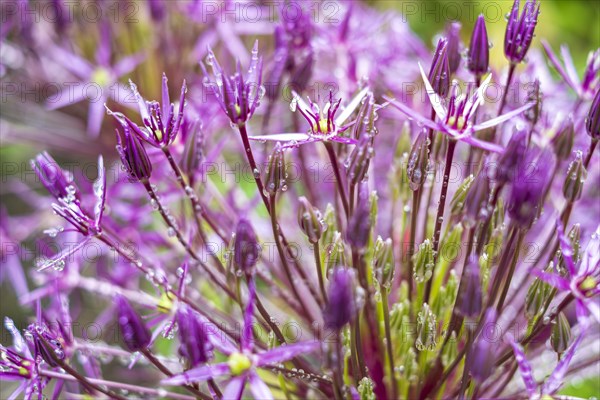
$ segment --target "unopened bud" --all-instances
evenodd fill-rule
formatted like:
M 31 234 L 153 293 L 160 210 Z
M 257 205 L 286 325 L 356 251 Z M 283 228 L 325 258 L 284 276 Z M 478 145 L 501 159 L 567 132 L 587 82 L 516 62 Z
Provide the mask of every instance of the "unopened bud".
M 465 200 L 474 180 L 475 179 L 473 175 L 469 175 L 459 186 L 454 194 L 450 204 L 451 213 L 454 217 L 460 215 L 463 211 Z
M 318 242 L 324 230 L 324 223 L 320 211 L 313 206 L 305 197 L 299 197 L 298 221 L 299 225 L 304 234 L 306 235 L 310 243 L 314 244 Z
M 419 351 L 436 349 L 435 348 L 437 344 L 436 340 L 437 334 L 437 322 L 435 314 L 432 311 L 427 303 L 424 303 L 417 317 L 417 336 L 415 346 Z
M 432 275 L 432 271 L 434 266 L 434 262 L 433 247 L 431 241 L 427 238 L 419 247 L 417 253 L 413 256 L 414 268 L 414 278 L 417 283 L 421 283 L 430 279 Z
M 562 125 L 552 140 L 552 144 L 557 158 L 559 160 L 565 160 L 571 155 L 573 147 L 575 135 L 575 130 L 573 121 L 572 117 L 567 118 L 562 124 Z
M 586 129 L 589 136 L 594 140 L 600 140 L 600 88 L 596 93 L 596 94 L 592 103 L 590 109 L 586 118 Z
M 431 85 L 434 90 L 440 97 L 445 98 L 448 94 L 450 86 L 450 71 L 447 50 L 447 39 L 441 38 L 438 42 L 430 70 L 428 78 Z
M 381 237 L 378 237 L 374 247 L 374 269 L 376 278 L 380 285 L 388 288 L 391 284 L 395 270 L 393 250 L 392 240 L 389 238 L 384 241 Z
M 551 337 L 550 341 L 553 349 L 559 356 L 568 348 L 571 340 L 571 328 L 568 320 L 563 312 L 560 312 L 556 320 L 552 329 Z
M 489 44 L 484 16 L 480 15 L 477 20 L 472 34 L 468 54 L 468 59 L 467 66 L 470 72 L 476 76 L 480 77 L 488 71 L 489 65 Z
M 353 320 L 356 308 L 354 296 L 354 274 L 350 269 L 342 267 L 337 267 L 332 273 L 329 279 L 328 295 L 327 297 L 328 301 L 323 313 L 324 322 L 326 327 L 332 329 L 339 331 L 347 324 Z
M 369 167 L 370 161 L 374 154 L 373 141 L 373 136 L 363 135 L 360 139 L 359 143 L 353 149 L 349 156 L 347 166 L 347 174 L 350 185 L 356 185 L 365 180 Z
M 479 265 L 476 257 L 472 257 L 465 267 L 466 269 L 460 284 L 459 291 L 457 295 L 456 305 L 457 313 L 466 318 L 473 319 L 478 317 L 482 310 L 483 305 L 482 296 L 482 292 L 479 269 Z
M 409 181 L 409 186 L 412 191 L 418 190 L 424 183 L 427 177 L 429 161 L 429 141 L 427 133 L 424 129 L 418 136 L 412 146 L 407 165 L 407 174 Z
M 567 174 L 563 187 L 563 193 L 568 202 L 573 202 L 578 201 L 582 194 L 583 186 L 587 176 L 587 172 L 583 164 L 582 155 L 581 151 L 577 151 L 576 158 L 568 167 Z
M 278 142 L 273 151 L 269 157 L 265 180 L 265 190 L 269 195 L 274 196 L 278 191 L 287 189 L 286 178 L 287 180 L 286 168 L 283 150 Z
M 251 274 L 254 267 L 258 261 L 259 253 L 259 245 L 254 231 L 249 221 L 245 219 L 241 219 L 238 223 L 236 230 L 234 248 L 234 253 L 235 263 L 238 268 L 246 274 Z

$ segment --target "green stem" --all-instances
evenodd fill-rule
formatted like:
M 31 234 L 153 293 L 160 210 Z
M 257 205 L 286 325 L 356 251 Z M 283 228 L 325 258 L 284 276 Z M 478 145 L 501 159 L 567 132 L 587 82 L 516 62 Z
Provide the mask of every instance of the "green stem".
M 317 240 L 313 245 L 313 250 L 316 266 L 321 294 L 323 302 L 327 302 L 327 296 L 325 288 L 323 273 L 322 268 L 319 244 Z
M 381 284 L 380 289 L 382 298 L 382 302 L 384 323 L 386 340 L 386 345 L 388 356 L 388 360 L 389 364 L 392 389 L 392 399 L 398 399 L 397 388 L 397 382 L 395 370 L 394 359 L 394 355 L 392 345 L 391 330 L 389 318 L 389 309 L 388 300 L 389 290 Z

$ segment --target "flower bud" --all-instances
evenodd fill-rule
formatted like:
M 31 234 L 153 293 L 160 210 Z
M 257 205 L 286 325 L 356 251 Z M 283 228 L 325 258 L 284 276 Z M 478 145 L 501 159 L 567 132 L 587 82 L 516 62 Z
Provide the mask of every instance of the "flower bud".
M 467 66 L 470 72 L 474 74 L 475 76 L 480 77 L 488 71 L 489 65 L 489 44 L 486 26 L 484 16 L 480 15 L 477 20 L 472 34 L 469 48 Z
M 568 202 L 574 202 L 580 199 L 582 192 L 583 186 L 587 176 L 587 172 L 583 164 L 582 155 L 582 151 L 577 151 L 575 160 L 570 163 L 565 181 L 563 185 L 563 194 Z
M 392 240 L 389 238 L 384 241 L 381 237 L 378 237 L 374 247 L 374 270 L 376 278 L 380 285 L 388 288 L 391 284 L 395 270 L 393 250 Z
M 236 266 L 247 275 L 251 274 L 254 267 L 258 260 L 260 248 L 254 231 L 249 221 L 245 219 L 240 219 L 236 228 L 236 231 L 234 247 L 234 258 Z
M 185 137 L 185 143 L 182 158 L 180 164 L 182 171 L 189 177 L 191 186 L 193 185 L 194 175 L 199 168 L 204 158 L 202 147 L 204 140 L 204 136 L 202 130 L 202 123 L 198 120 L 193 121 L 185 121 L 182 125 L 182 137 Z
M 482 170 L 477 176 L 465 199 L 465 224 L 468 226 L 473 226 L 478 222 L 476 221 L 484 220 L 488 217 L 491 211 L 489 206 L 490 184 L 486 171 Z
M 56 333 L 50 330 L 47 326 L 39 324 L 31 324 L 26 331 L 24 336 L 28 341 L 33 353 L 40 357 L 52 368 L 58 367 L 61 365 L 55 359 L 63 360 L 66 358 L 65 349 L 64 347 L 65 343 L 64 339 Z
M 349 156 L 347 164 L 347 174 L 350 185 L 356 185 L 365 180 L 369 167 L 370 161 L 374 154 L 373 143 L 373 137 L 364 134 L 360 139 L 358 144 L 353 149 Z
M 427 238 L 419 247 L 417 253 L 413 256 L 414 268 L 414 278 L 417 283 L 421 283 L 430 279 L 432 275 L 432 271 L 434 266 L 434 262 L 433 247 L 431 241 Z
M 537 122 L 542 112 L 542 105 L 543 95 L 540 89 L 540 84 L 539 79 L 535 79 L 532 90 L 528 94 L 526 101 L 526 103 L 534 103 L 534 106 L 526 110 L 523 114 L 525 118 L 534 126 Z
M 212 346 L 209 341 L 204 327 L 192 310 L 185 306 L 181 306 L 176 313 L 176 318 L 180 343 L 179 350 L 179 354 L 187 359 L 189 368 L 195 367 L 205 363 L 210 360 L 211 356 Z
M 434 90 L 440 97 L 445 98 L 448 94 L 450 86 L 450 72 L 447 51 L 447 39 L 441 38 L 438 42 L 428 77 L 430 83 Z
M 323 223 L 320 211 L 314 207 L 312 205 L 305 197 L 299 197 L 298 221 L 299 225 L 304 234 L 308 237 L 309 242 L 314 244 L 318 242 L 324 230 L 324 223 Z
M 525 315 L 529 322 L 530 321 L 539 316 L 544 310 L 545 305 L 551 293 L 552 289 L 550 285 L 538 278 L 536 278 L 530 286 L 525 299 Z M 548 268 L 545 272 L 552 272 L 552 268 Z
M 365 96 L 356 118 L 356 122 L 352 125 L 350 137 L 360 141 L 364 136 L 368 136 L 371 140 L 369 142 L 372 146 L 373 138 L 377 133 L 377 129 L 375 126 L 375 122 L 378 118 L 377 110 L 372 92 L 368 92 Z
M 286 172 L 286 168 L 283 150 L 280 144 L 278 142 L 269 157 L 265 180 L 265 190 L 270 196 L 274 196 L 279 190 L 284 191 L 287 189 L 286 180 L 287 176 Z
M 571 328 L 568 320 L 563 312 L 560 312 L 553 326 L 550 340 L 552 347 L 556 353 L 560 356 L 569 346 L 571 339 Z
M 564 121 L 552 140 L 552 144 L 557 158 L 559 160 L 564 160 L 568 158 L 571 154 L 573 147 L 575 134 L 575 130 L 573 120 L 570 116 L 566 121 Z
M 354 276 L 353 271 L 344 267 L 337 267 L 332 273 L 329 279 L 328 293 L 327 300 L 327 304 L 323 312 L 324 323 L 326 328 L 332 329 L 337 331 L 341 330 L 344 326 L 353 320 L 356 309 L 353 287 Z
M 417 317 L 417 336 L 415 345 L 418 351 L 429 350 L 434 350 L 436 346 L 437 328 L 437 322 L 435 314 L 432 311 L 427 303 L 424 303 Z
M 456 309 L 458 314 L 466 318 L 473 319 L 477 318 L 480 314 L 483 307 L 482 292 L 478 261 L 476 257 L 471 257 L 467 263 L 465 272 L 461 281 L 456 301 Z
M 529 157 L 530 162 L 526 163 L 526 168 L 520 168 L 515 179 L 513 181 L 508 206 L 508 211 L 511 218 L 514 222 L 522 227 L 530 227 L 537 215 L 549 180 L 553 162 L 552 157 L 552 153 L 547 150 L 543 150 L 539 156 L 533 158 Z
M 451 213 L 453 216 L 457 216 L 462 213 L 464 205 L 465 200 L 475 178 L 472 174 L 463 181 L 454 194 L 450 204 Z
M 458 22 L 453 22 L 448 25 L 446 31 L 446 35 L 448 39 L 447 48 L 447 54 L 449 69 L 451 75 L 455 74 L 459 66 L 461 61 L 460 46 L 460 34 L 461 24 Z
M 526 135 L 525 131 L 517 130 L 510 139 L 504 152 L 499 158 L 496 170 L 496 176 L 495 178 L 498 184 L 501 185 L 514 180 L 517 173 L 523 166 L 523 162 L 525 158 L 525 154 L 527 149 L 526 139 Z
M 527 0 L 525 4 L 520 17 L 519 16 L 519 0 L 515 0 L 511 11 L 509 15 L 505 33 L 504 46 L 504 52 L 507 59 L 512 63 L 519 63 L 523 61 L 528 50 L 532 42 L 539 12 L 540 4 L 536 4 L 536 0 Z
M 586 130 L 589 136 L 594 140 L 600 140 L 600 90 L 598 90 L 596 94 L 590 107 L 590 109 L 586 118 Z
M 429 161 L 429 140 L 426 130 L 422 130 L 415 141 L 412 146 L 407 164 L 407 174 L 409 181 L 409 186 L 412 191 L 418 190 L 424 183 L 427 177 Z
M 118 315 L 118 321 L 125 346 L 132 352 L 138 351 L 147 348 L 151 340 L 151 334 L 141 318 L 123 296 L 117 295 L 115 300 L 116 300 Z
M 146 180 L 151 176 L 152 170 L 152 166 L 143 144 L 139 140 L 136 135 L 131 134 L 129 127 L 122 124 L 123 132 L 122 136 L 117 129 L 117 137 L 118 145 L 116 147 L 122 162 L 130 178 L 135 181 Z
M 80 193 L 77 187 L 73 184 L 73 180 L 72 176 L 61 169 L 56 161 L 46 152 L 42 152 L 35 157 L 30 163 L 31 167 L 34 171 L 42 184 L 48 191 L 53 196 L 57 199 L 61 199 L 68 203 L 75 201 L 80 201 Z
M 349 244 L 357 249 L 362 251 L 367 245 L 371 232 L 370 204 L 368 191 L 364 186 L 360 192 L 356 208 L 348 221 L 346 239 Z
M 491 340 L 494 335 L 486 334 L 487 330 L 493 330 L 497 329 L 496 325 L 496 312 L 494 308 L 490 308 L 486 312 L 482 326 L 481 332 L 475 340 L 473 344 L 472 357 L 470 369 L 470 373 L 474 380 L 480 384 L 486 380 L 491 375 L 494 370 L 495 357 L 495 353 L 494 349 L 499 345 Z

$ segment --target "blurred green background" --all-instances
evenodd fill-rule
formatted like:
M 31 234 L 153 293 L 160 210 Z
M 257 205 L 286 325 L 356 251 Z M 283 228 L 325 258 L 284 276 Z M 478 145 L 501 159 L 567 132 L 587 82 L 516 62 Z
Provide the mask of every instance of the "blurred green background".
M 489 38 L 493 45 L 490 54 L 493 65 L 501 66 L 506 63 L 503 54 L 503 42 L 506 23 L 505 16 L 511 11 L 513 0 L 488 1 L 484 0 L 369 0 L 365 2 L 380 10 L 393 9 L 403 12 L 412 29 L 428 44 L 433 47 L 432 43 L 435 36 L 444 30 L 447 23 L 457 19 L 462 25 L 461 37 L 467 47 L 477 15 L 484 13 Z M 540 0 L 541 10 L 532 47 L 542 47 L 538 40 L 544 37 L 557 51 L 561 44 L 568 44 L 579 71 L 584 68 L 589 51 L 600 47 L 600 0 Z M 521 9 L 526 1 L 521 0 Z

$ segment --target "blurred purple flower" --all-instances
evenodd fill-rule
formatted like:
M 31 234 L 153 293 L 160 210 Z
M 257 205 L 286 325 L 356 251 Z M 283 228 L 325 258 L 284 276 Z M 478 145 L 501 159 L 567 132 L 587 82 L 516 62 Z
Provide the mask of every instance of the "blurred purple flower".
M 509 15 L 505 34 L 504 47 L 504 54 L 511 63 L 519 63 L 523 61 L 533 40 L 535 28 L 537 24 L 537 20 L 540 10 L 540 4 L 533 0 L 526 0 L 520 18 L 519 15 L 519 0 L 515 0 L 511 11 Z
M 587 61 L 587 65 L 582 80 L 580 80 L 572 58 L 566 45 L 561 46 L 560 50 L 564 65 L 560 61 L 550 45 L 547 41 L 542 40 L 542 45 L 549 60 L 566 84 L 576 93 L 578 97 L 585 99 L 591 98 L 596 90 L 600 87 L 600 49 L 589 53 Z
M 255 297 L 255 284 L 253 279 L 248 279 L 249 293 L 248 302 L 244 315 L 244 328 L 242 332 L 239 349 L 230 342 L 222 341 L 212 342 L 229 358 L 226 362 L 201 366 L 173 376 L 162 381 L 163 384 L 172 385 L 178 385 L 204 381 L 223 376 L 229 376 L 230 380 L 223 393 L 223 399 L 240 399 L 247 383 L 255 398 L 265 400 L 274 399 L 268 387 L 257 374 L 256 369 L 274 364 L 282 363 L 300 355 L 309 353 L 319 348 L 319 342 L 314 341 L 283 345 L 260 353 L 254 352 L 253 345 L 252 319 Z

